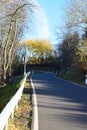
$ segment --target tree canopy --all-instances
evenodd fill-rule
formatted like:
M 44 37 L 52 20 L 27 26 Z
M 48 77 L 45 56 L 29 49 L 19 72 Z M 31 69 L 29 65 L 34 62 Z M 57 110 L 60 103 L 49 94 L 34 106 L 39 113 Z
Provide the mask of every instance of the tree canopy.
M 87 12 L 86 10 L 87 6 L 87 0 L 67 0 L 66 5 L 64 9 L 65 13 L 64 21 L 65 20 L 64 22 L 63 20 L 64 25 L 61 29 L 60 32 L 58 27 L 57 31 L 59 31 L 59 33 L 57 32 L 56 34 L 58 39 L 58 41 L 61 37 L 60 44 L 58 44 L 58 48 L 60 56 L 60 57 L 63 67 L 70 67 L 75 65 L 80 66 L 82 65 L 80 64 L 85 64 L 86 67 L 87 57 L 87 14 L 86 16 Z M 87 71 L 87 66 L 86 69 Z
M 29 56 L 29 62 L 34 63 L 44 63 L 46 60 L 47 59 L 51 56 L 53 55 L 53 47 L 49 40 L 41 40 L 38 39 L 34 40 L 28 40 L 20 43 L 19 52 L 20 50 L 23 55 L 23 49 L 25 45 L 28 52 Z

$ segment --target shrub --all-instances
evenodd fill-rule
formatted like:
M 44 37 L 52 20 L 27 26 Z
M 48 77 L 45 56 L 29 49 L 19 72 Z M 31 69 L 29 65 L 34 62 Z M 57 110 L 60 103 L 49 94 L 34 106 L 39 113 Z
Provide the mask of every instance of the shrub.
M 59 72 L 58 76 L 67 80 L 69 80 L 75 82 L 80 82 L 84 81 L 84 75 L 80 69 L 78 68 L 72 68 L 74 69 L 70 68 L 69 69 L 63 70 Z

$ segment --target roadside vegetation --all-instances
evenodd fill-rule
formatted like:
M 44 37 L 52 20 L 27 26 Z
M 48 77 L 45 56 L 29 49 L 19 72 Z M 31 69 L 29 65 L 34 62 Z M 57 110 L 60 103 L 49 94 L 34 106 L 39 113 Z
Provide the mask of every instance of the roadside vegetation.
M 13 81 L 9 82 L 9 84 L 7 86 L 3 87 L 0 88 L 0 113 L 6 105 L 11 99 L 17 91 L 19 88 L 21 84 L 23 77 L 21 76 L 16 76 L 11 80 Z
M 85 77 L 81 70 L 78 68 L 68 68 L 66 69 L 67 70 L 63 69 L 56 75 L 59 77 L 69 81 L 83 85 L 85 85 Z
M 58 77 L 59 76 L 65 79 L 80 83 L 84 83 L 85 81 L 85 76 L 87 73 L 87 15 L 87 11 L 84 9 L 87 8 L 87 0 L 67 0 L 66 5 L 64 9 L 64 18 L 62 27 L 59 25 L 57 26 L 56 33 L 58 44 L 56 47 L 56 52 L 58 52 L 59 56 L 58 56 L 60 64 L 60 70 L 55 69 L 58 73 Z
M 18 105 L 18 109 L 15 109 L 14 116 L 14 117 L 12 120 L 10 117 L 9 121 L 8 130 L 29 130 L 31 129 L 32 115 L 32 94 L 31 96 L 32 91 L 30 85 L 30 83 L 29 78 L 30 80 L 29 76 L 26 81 L 25 86 L 24 88 L 22 97 Z M 12 78 L 11 82 L 9 82 L 8 86 L 0 88 L 0 112 L 2 112 L 2 111 L 7 104 L 15 94 L 21 85 L 21 84 L 23 80 L 23 76 L 14 76 L 16 77 Z

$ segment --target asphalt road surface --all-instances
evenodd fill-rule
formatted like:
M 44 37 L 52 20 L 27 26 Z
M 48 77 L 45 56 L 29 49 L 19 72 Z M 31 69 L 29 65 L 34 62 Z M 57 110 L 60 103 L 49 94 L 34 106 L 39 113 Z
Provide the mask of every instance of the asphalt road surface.
M 38 109 L 39 123 L 39 130 L 87 130 L 87 88 L 85 87 L 81 87 L 81 86 L 70 83 L 63 80 L 55 77 L 52 73 L 41 73 L 39 74 L 35 74 L 32 79 L 35 87 L 37 98 Z

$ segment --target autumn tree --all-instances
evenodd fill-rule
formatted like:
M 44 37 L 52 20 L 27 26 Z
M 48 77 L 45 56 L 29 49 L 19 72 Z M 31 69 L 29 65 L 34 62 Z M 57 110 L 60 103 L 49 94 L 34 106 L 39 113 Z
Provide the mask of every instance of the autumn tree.
M 66 16 L 67 26 L 77 30 L 79 32 L 81 39 L 80 37 L 80 41 L 79 44 L 80 42 L 77 53 L 79 62 L 84 65 L 84 68 L 86 68 L 87 64 L 86 65 L 87 59 L 87 10 L 86 12 L 87 4 L 87 0 L 72 0 L 70 1 L 68 0 L 66 8 Z
M 77 53 L 80 66 L 82 70 L 86 73 L 87 73 L 87 26 L 84 31 L 84 35 L 83 33 L 82 38 L 79 45 Z
M 74 34 L 67 33 L 67 36 L 66 34 L 62 42 L 59 46 L 58 49 L 59 49 L 61 61 L 64 67 L 70 67 L 75 64 L 77 63 L 77 57 L 76 53 L 78 48 L 79 42 L 79 36 L 77 32 L 74 32 Z
M 53 49 L 53 47 L 49 40 L 27 40 L 26 44 L 27 44 L 30 54 L 30 55 L 32 58 L 30 59 L 35 59 L 33 60 L 37 59 L 38 63 L 43 63 L 48 57 L 52 55 Z
M 25 20 L 27 16 L 26 14 L 26 10 L 29 9 L 28 11 L 31 12 L 33 7 L 32 3 L 28 1 L 21 0 L 17 0 L 13 1 L 14 0 L 5 1 L 1 0 L 3 1 L 0 1 L 0 13 L 1 11 L 0 18 L 0 26 L 1 24 L 0 29 L 0 69 L 3 71 L 0 71 L 0 81 L 1 79 L 5 81 L 6 81 L 7 77 L 7 76 L 11 76 L 11 73 L 12 69 L 11 71 L 13 61 L 15 57 L 15 54 L 16 46 L 18 42 L 20 34 L 21 34 L 22 37 L 23 30 L 25 26 Z
M 87 4 L 87 0 L 67 0 L 66 11 L 65 9 L 66 13 L 66 22 L 68 27 L 77 27 L 84 28 L 87 24 L 87 10 L 86 12 Z
M 61 55 L 63 59 L 62 60 L 66 59 L 67 56 L 68 59 L 64 61 L 66 62 L 64 63 L 69 64 L 76 62 L 74 63 L 81 61 L 83 59 L 84 63 L 86 60 L 86 52 L 87 40 L 86 42 L 87 38 L 85 38 L 87 37 L 83 38 L 83 35 L 87 33 L 87 31 L 85 30 L 87 26 L 87 10 L 86 12 L 87 4 L 87 0 L 67 0 L 66 5 L 64 10 L 65 12 L 65 21 L 63 21 L 64 25 L 64 28 L 63 26 L 61 32 L 60 36 L 57 32 L 57 37 L 59 41 L 61 38 L 61 44 L 59 45 L 59 49 L 61 53 L 62 51 Z M 67 29 L 71 31 L 69 32 L 72 32 L 72 34 L 67 33 Z M 75 36 L 75 32 L 78 32 L 77 36 L 76 34 Z M 78 33 L 79 35 L 81 37 L 78 37 Z M 70 63 L 65 63 L 68 62 Z M 66 49 L 67 51 L 65 51 Z M 68 51 L 68 53 L 66 52 Z

